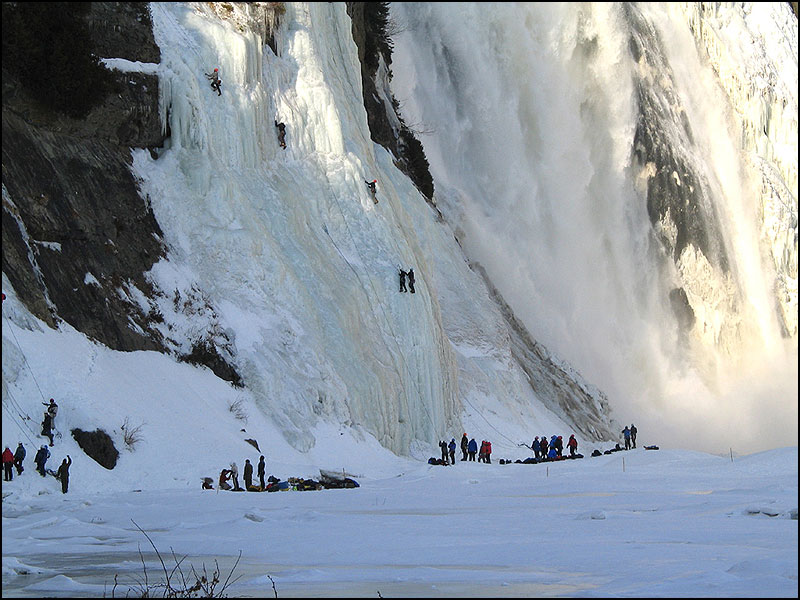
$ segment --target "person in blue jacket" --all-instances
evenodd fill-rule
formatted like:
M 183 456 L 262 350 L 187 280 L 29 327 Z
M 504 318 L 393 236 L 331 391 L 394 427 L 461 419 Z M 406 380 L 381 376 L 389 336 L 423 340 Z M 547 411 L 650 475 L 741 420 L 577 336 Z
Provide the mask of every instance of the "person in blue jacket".
M 631 434 L 630 430 L 627 425 L 622 431 L 622 433 L 624 437 L 625 449 L 627 450 L 631 448 Z
M 451 464 L 455 464 L 455 453 L 457 446 L 454 438 L 451 438 L 451 441 L 448 446 L 450 460 Z
M 556 447 L 551 444 L 548 453 L 548 458 L 554 459 L 558 457 L 558 455 Z
M 473 438 L 468 442 L 468 447 L 469 461 L 475 461 L 475 458 L 478 448 L 476 440 Z

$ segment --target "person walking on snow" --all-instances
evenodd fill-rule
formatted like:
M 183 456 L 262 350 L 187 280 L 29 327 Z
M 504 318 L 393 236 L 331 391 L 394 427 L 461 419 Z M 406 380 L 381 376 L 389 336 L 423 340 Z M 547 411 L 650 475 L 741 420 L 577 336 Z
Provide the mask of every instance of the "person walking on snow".
M 220 89 L 221 81 L 219 78 L 219 72 L 218 68 L 215 68 L 212 74 L 205 73 L 205 75 L 211 82 L 211 88 L 217 91 L 219 96 L 221 96 L 221 91 Z
M 57 472 L 57 477 L 61 482 L 62 489 L 62 493 L 66 494 L 68 490 L 69 478 L 69 469 L 72 463 L 71 458 L 68 454 L 67 458 L 63 460 Z
M 414 286 L 415 282 L 415 278 L 413 268 L 409 270 L 407 274 L 409 290 L 412 294 L 416 292 Z
M 2 455 L 3 466 L 4 468 L 4 481 L 13 481 L 13 473 L 12 469 L 14 464 L 14 456 L 9 447 L 7 445 Z
M 460 444 L 460 448 L 462 452 L 462 461 L 466 461 L 468 457 L 468 446 L 469 442 L 466 433 L 464 433 L 461 439 Z
M 46 445 L 42 445 L 40 449 L 38 450 L 34 460 L 37 470 L 43 478 L 46 475 L 45 466 L 47 460 L 50 456 L 50 451 Z
M 22 464 L 24 459 L 26 455 L 26 451 L 21 442 L 20 441 L 14 455 L 14 466 L 16 467 L 18 476 L 19 474 L 20 476 L 24 469 Z

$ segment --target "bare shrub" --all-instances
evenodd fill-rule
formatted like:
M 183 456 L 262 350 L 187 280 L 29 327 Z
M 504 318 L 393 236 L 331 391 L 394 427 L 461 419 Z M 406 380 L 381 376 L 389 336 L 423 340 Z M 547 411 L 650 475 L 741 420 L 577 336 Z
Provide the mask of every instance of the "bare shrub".
M 236 419 L 241 421 L 247 424 L 248 416 L 246 410 L 244 406 L 244 400 L 240 397 L 235 400 L 229 401 L 228 404 L 229 411 L 233 414 Z
M 123 434 L 123 439 L 126 446 L 130 451 L 134 451 L 137 444 L 143 439 L 142 430 L 145 424 L 145 423 L 135 426 L 131 425 L 129 417 L 126 417 L 121 427 Z
M 224 598 L 226 589 L 241 577 L 231 578 L 241 559 L 241 550 L 236 561 L 224 581 L 221 580 L 222 573 L 216 560 L 214 570 L 209 574 L 204 564 L 198 572 L 191 564 L 185 573 L 182 565 L 187 556 L 178 558 L 171 548 L 171 553 L 174 566 L 168 568 L 162 556 L 150 537 L 135 521 L 131 520 L 135 526 L 146 538 L 155 552 L 163 570 L 163 578 L 159 581 L 151 581 L 147 571 L 147 567 L 140 548 L 139 554 L 142 565 L 142 577 L 134 576 L 132 584 L 121 584 L 118 580 L 118 574 L 114 578 L 114 585 L 112 589 L 112 598 L 115 597 L 117 588 L 121 586 L 127 586 L 125 597 L 135 596 L 145 598 L 159 597 L 168 598 Z

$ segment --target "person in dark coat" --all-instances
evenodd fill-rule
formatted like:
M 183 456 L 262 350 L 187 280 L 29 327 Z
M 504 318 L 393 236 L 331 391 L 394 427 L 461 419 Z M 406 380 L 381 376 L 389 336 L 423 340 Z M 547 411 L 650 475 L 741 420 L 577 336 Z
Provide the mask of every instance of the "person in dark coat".
M 253 467 L 248 458 L 246 460 L 243 473 L 245 485 L 245 489 L 249 491 L 252 486 L 253 471 Z
M 630 430 L 626 425 L 625 427 L 622 431 L 623 437 L 624 435 L 625 450 L 629 450 L 631 446 L 631 434 Z
M 13 481 L 13 473 L 12 469 L 14 464 L 14 455 L 11 451 L 9 447 L 6 446 L 2 456 L 3 465 L 4 469 L 4 481 Z
M 26 456 L 26 451 L 24 447 L 20 441 L 14 455 L 14 465 L 17 470 L 17 474 L 20 475 L 24 470 L 23 465 L 23 461 Z
M 563 453 L 563 443 L 562 436 L 557 436 L 555 442 L 555 446 L 557 454 L 558 457 L 562 457 Z
M 282 122 L 278 123 L 275 119 L 275 126 L 278 130 L 278 138 L 280 146 L 284 149 L 286 148 L 285 135 L 286 135 L 285 124 Z
M 548 448 L 549 444 L 546 436 L 542 436 L 540 439 L 540 450 L 542 459 L 548 458 Z
M 541 444 L 540 446 L 539 436 L 536 436 L 533 442 L 531 447 L 534 453 L 534 458 L 539 461 L 541 454 Z
M 405 292 L 407 291 L 405 281 L 407 274 L 403 269 L 400 269 L 399 273 L 400 283 L 400 292 Z
M 42 431 L 41 435 L 48 437 L 50 442 L 49 444 L 51 447 L 55 444 L 53 443 L 52 422 L 52 416 L 47 412 L 46 412 L 43 419 L 42 426 Z
M 72 463 L 71 459 L 69 455 L 67 455 L 67 458 L 63 460 L 57 472 L 57 477 L 61 482 L 62 489 L 62 493 L 67 493 L 68 489 L 69 479 L 69 469 Z
M 466 461 L 468 457 L 468 446 L 469 442 L 466 433 L 464 433 L 461 439 L 460 444 L 460 448 L 462 452 L 462 461 Z
M 451 441 L 448 445 L 449 455 L 451 464 L 455 464 L 455 459 L 456 443 L 454 438 L 451 438 Z
M 262 491 L 266 489 L 265 476 L 265 457 L 261 454 L 257 472 L 260 482 L 261 489 Z
M 474 462 L 476 454 L 478 450 L 477 443 L 473 437 L 469 442 L 468 447 L 469 460 Z
M 36 465 L 36 468 L 42 477 L 46 477 L 45 465 L 47 460 L 50 456 L 50 451 L 46 445 L 42 445 L 40 449 L 38 450 L 34 460 Z
M 448 453 L 447 444 L 444 440 L 440 440 L 439 445 L 441 453 L 441 459 L 444 465 L 448 465 Z
M 638 430 L 637 429 L 634 424 L 631 424 L 630 428 L 630 432 L 632 445 L 633 448 L 636 448 L 636 435 Z
M 478 462 L 485 462 L 486 454 L 486 443 L 487 443 L 484 439 L 481 443 L 478 454 Z
M 409 290 L 411 294 L 415 293 L 415 289 L 414 286 L 415 282 L 415 278 L 413 268 L 407 272 L 408 284 Z
M 219 489 L 224 490 L 231 490 L 232 488 L 228 482 L 231 478 L 231 473 L 230 469 L 222 469 L 220 473 L 218 484 Z

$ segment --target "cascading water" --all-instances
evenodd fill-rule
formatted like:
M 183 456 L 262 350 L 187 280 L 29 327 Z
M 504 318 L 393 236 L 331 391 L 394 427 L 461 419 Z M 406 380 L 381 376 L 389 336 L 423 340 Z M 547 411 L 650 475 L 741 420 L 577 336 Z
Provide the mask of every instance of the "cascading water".
M 793 14 L 793 89 L 761 110 L 778 122 L 781 102 L 788 116 L 788 164 L 780 177 L 759 181 L 756 154 L 735 131 L 736 115 L 711 68 L 698 52 L 686 12 L 673 7 L 597 3 L 451 4 L 397 3 L 392 14 L 402 33 L 396 37 L 393 87 L 407 121 L 430 133 L 422 139 L 434 175 L 438 205 L 457 231 L 468 256 L 479 262 L 531 333 L 607 392 L 620 422 L 634 421 L 647 438 L 717 452 L 733 447 L 745 451 L 797 443 L 796 237 L 797 229 L 797 26 Z M 761 232 L 766 227 L 764 187 L 781 187 L 786 211 L 781 218 L 789 242 L 772 263 Z M 789 282 L 778 295 L 776 281 Z

